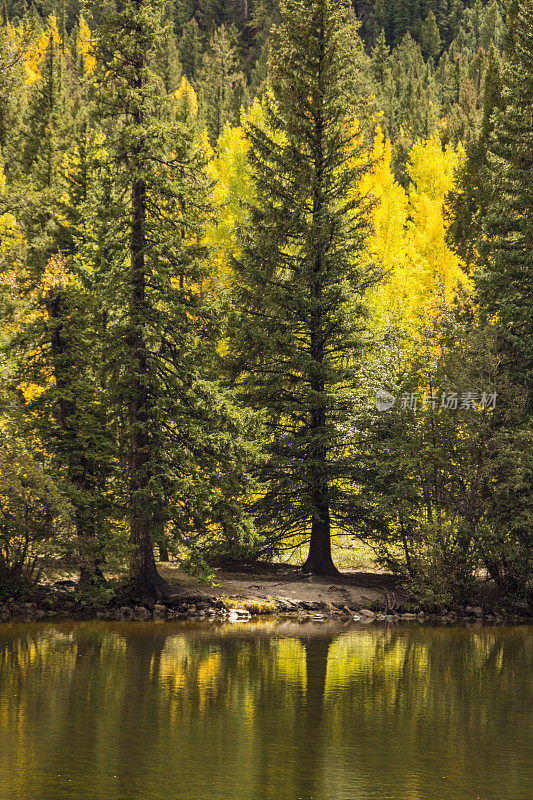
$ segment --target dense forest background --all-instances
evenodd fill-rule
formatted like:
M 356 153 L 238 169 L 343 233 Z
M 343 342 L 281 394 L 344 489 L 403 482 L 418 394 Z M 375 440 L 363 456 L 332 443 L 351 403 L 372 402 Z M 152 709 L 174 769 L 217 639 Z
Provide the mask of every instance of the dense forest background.
M 253 0 L 98 3 L 4 1 L 0 44 L 0 305 L 2 313 L 0 376 L 0 597 L 28 593 L 48 559 L 67 557 L 80 569 L 80 597 L 93 601 L 113 591 L 106 576 L 128 563 L 132 591 L 163 597 L 167 590 L 154 561 L 154 544 L 163 560 L 175 552 L 189 568 L 284 556 L 310 539 L 306 571 L 334 575 L 330 541 L 339 536 L 371 545 L 377 562 L 405 577 L 409 591 L 423 606 L 469 601 L 487 579 L 515 603 L 530 603 L 533 522 L 531 220 L 533 14 L 531 0 L 403 0 L 347 3 Z M 377 391 L 393 408 L 375 407 Z

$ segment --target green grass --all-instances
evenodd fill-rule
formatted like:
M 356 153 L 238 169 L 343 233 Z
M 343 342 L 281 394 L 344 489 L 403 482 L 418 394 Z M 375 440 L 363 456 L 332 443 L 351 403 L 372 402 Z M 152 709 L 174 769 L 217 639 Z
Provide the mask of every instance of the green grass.
M 227 596 L 222 596 L 221 599 L 229 608 L 238 609 L 243 609 L 247 610 L 252 614 L 271 614 L 276 612 L 276 601 L 270 596 L 264 599 L 257 598 L 251 599 L 246 599 L 230 598 Z

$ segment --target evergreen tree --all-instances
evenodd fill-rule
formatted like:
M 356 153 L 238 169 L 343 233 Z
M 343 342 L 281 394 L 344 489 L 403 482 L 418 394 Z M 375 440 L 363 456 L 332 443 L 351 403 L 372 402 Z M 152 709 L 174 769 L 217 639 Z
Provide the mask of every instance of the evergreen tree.
M 16 137 L 22 121 L 21 105 L 25 102 L 24 79 L 22 64 L 22 55 L 25 44 L 24 39 L 16 48 L 8 27 L 1 27 L 0 32 L 0 148 L 6 160 L 11 161 L 10 152 L 13 141 Z
M 158 79 L 150 69 L 149 61 L 164 33 L 161 3 L 149 4 L 140 0 L 128 0 L 116 11 L 105 9 L 99 30 L 97 54 L 100 64 L 97 100 L 108 137 L 109 153 L 116 166 L 112 179 L 115 189 L 114 196 L 124 200 L 115 204 L 115 219 L 110 220 L 118 246 L 110 267 L 118 272 L 113 280 L 118 291 L 106 301 L 122 318 L 119 326 L 110 332 L 112 350 L 118 348 L 126 370 L 119 380 L 115 374 L 115 399 L 125 423 L 129 478 L 130 535 L 133 548 L 131 575 L 133 591 L 157 598 L 165 595 L 168 589 L 156 568 L 153 551 L 153 535 L 160 522 L 159 496 L 155 484 L 159 472 L 153 458 L 159 449 L 157 404 L 149 332 L 158 314 L 149 296 L 148 281 L 160 288 L 160 268 L 166 260 L 160 251 L 149 247 L 147 224 L 147 203 L 161 202 L 161 183 L 172 164 L 170 153 L 162 151 L 161 142 L 168 146 L 168 133 L 156 109 Z M 115 120 L 112 129 L 106 124 L 106 116 Z
M 195 14 L 201 29 L 208 34 L 214 27 L 217 27 L 227 22 L 226 9 L 226 4 L 225 0 L 197 0 Z
M 83 107 L 73 127 L 74 147 L 68 158 L 64 158 L 61 170 L 64 188 L 57 207 L 63 224 L 63 246 L 61 252 L 66 271 L 65 277 L 50 296 L 50 311 L 58 316 L 53 328 L 58 350 L 57 358 L 64 395 L 60 404 L 63 437 L 68 454 L 69 483 L 66 490 L 74 509 L 77 538 L 77 552 L 80 565 L 80 583 L 88 586 L 102 584 L 104 562 L 121 549 L 117 535 L 114 542 L 111 534 L 113 517 L 117 516 L 116 468 L 117 458 L 116 443 L 113 439 L 103 369 L 106 340 L 107 309 L 102 307 L 98 287 L 100 274 L 94 260 L 94 249 L 88 256 L 87 243 L 94 238 L 92 209 L 107 201 L 106 193 L 100 179 L 101 134 L 89 126 L 87 111 L 92 110 L 90 98 L 85 93 Z M 110 494 L 112 485 L 115 490 L 114 497 Z
M 463 13 L 463 4 L 461 0 L 451 0 L 449 4 L 448 31 L 448 37 L 442 37 L 444 46 L 448 47 L 453 39 L 458 35 Z
M 491 199 L 491 183 L 487 160 L 488 144 L 493 125 L 493 113 L 501 104 L 501 68 L 500 61 L 493 48 L 491 48 L 485 73 L 483 95 L 483 114 L 480 129 L 473 132 L 466 143 L 464 160 L 457 172 L 454 191 L 449 194 L 447 211 L 450 221 L 448 236 L 450 243 L 472 273 L 479 264 L 479 256 L 478 243 L 482 235 L 482 227 Z
M 485 7 L 479 30 L 479 44 L 483 49 L 488 50 L 492 45 L 500 49 L 501 45 L 502 36 L 504 28 L 502 17 L 500 10 L 501 7 L 497 0 L 493 0 Z
M 392 53 L 389 62 L 392 73 L 392 81 L 385 86 L 389 93 L 386 97 L 389 134 L 394 144 L 394 169 L 397 180 L 407 189 L 408 183 L 406 167 L 409 152 L 414 142 L 420 138 L 428 139 L 435 132 L 438 118 L 438 99 L 433 70 L 425 63 L 419 46 L 408 33 Z
M 119 434 L 127 457 L 129 526 L 133 551 L 130 570 L 132 590 L 137 596 L 164 597 L 169 590 L 156 568 L 153 550 L 154 540 L 165 545 L 170 528 L 172 541 L 182 541 L 186 531 L 219 526 L 235 542 L 247 524 L 231 505 L 237 494 L 244 494 L 243 484 L 233 480 L 239 469 L 233 458 L 239 444 L 238 428 L 242 416 L 213 380 L 217 330 L 207 282 L 205 249 L 201 241 L 209 210 L 205 143 L 199 135 L 192 103 L 176 109 L 176 97 L 161 93 L 162 84 L 153 71 L 155 50 L 165 31 L 162 25 L 163 1 L 126 0 L 118 12 L 110 12 L 101 25 L 97 44 L 100 67 L 97 102 L 106 136 L 111 202 L 99 215 L 106 218 L 108 264 L 103 278 L 102 299 L 109 311 L 106 369 L 108 374 L 109 399 L 120 422 Z
M 331 525 L 342 526 L 347 500 L 344 480 L 350 465 L 345 453 L 345 421 L 364 321 L 363 296 L 377 276 L 365 254 L 369 208 L 358 192 L 358 181 L 370 165 L 353 112 L 362 99 L 357 95 L 361 82 L 357 29 L 347 3 L 330 0 L 286 0 L 282 4 L 283 23 L 272 38 L 271 91 L 265 96 L 267 129 L 249 124 L 250 160 L 257 196 L 242 236 L 242 259 L 236 263 L 235 303 L 242 312 L 240 334 L 232 344 L 236 369 L 243 369 L 240 380 L 248 403 L 266 411 L 270 433 L 267 445 L 268 459 L 262 471 L 263 490 L 255 505 L 256 523 L 274 545 L 287 536 L 310 537 L 310 549 L 304 568 L 314 574 L 335 574 L 330 548 Z
M 76 539 L 70 539 L 70 554 L 79 565 L 81 584 L 103 583 L 102 569 L 109 537 L 108 517 L 110 509 L 106 486 L 113 450 L 106 426 L 105 407 L 102 402 L 102 389 L 98 380 L 102 354 L 101 331 L 96 324 L 99 320 L 95 298 L 81 282 L 72 262 L 59 252 L 50 262 L 26 309 L 33 321 L 22 319 L 19 333 L 10 343 L 10 356 L 17 356 L 18 368 L 13 375 L 18 385 L 29 386 L 24 403 L 26 435 L 35 437 L 46 456 L 49 471 L 54 474 L 63 493 L 71 502 Z
M 246 86 L 244 76 L 241 69 L 237 52 L 234 42 L 235 38 L 233 30 L 228 32 L 223 24 L 213 34 L 210 39 L 208 48 L 203 57 L 202 70 L 199 82 L 200 88 L 200 100 L 212 145 L 215 145 L 226 123 L 234 124 L 238 122 L 240 109 L 245 98 L 245 92 Z
M 64 131 L 67 96 L 64 83 L 65 68 L 64 57 L 61 52 L 61 43 L 56 29 L 53 25 L 49 31 L 44 58 L 40 68 L 42 78 L 35 83 L 29 101 L 24 123 L 25 129 L 24 144 L 20 166 L 26 176 L 35 171 L 37 183 L 41 188 L 51 187 L 58 172 L 59 163 L 66 144 L 65 137 L 61 135 Z
M 481 304 L 490 315 L 496 314 L 504 363 L 517 384 L 525 386 L 528 394 L 528 411 L 533 410 L 533 285 L 531 277 L 533 266 L 533 223 L 531 211 L 533 204 L 532 184 L 533 164 L 533 6 L 530 0 L 518 0 L 516 10 L 509 18 L 510 37 L 503 69 L 502 109 L 495 113 L 492 132 L 488 147 L 488 164 L 491 188 L 491 200 L 482 223 L 482 233 L 479 244 L 483 269 L 477 277 Z
M 410 20 L 410 13 L 409 0 L 393 0 L 392 5 L 392 15 L 391 38 L 394 45 L 399 43 L 407 32 L 409 28 Z
M 260 52 L 250 76 L 250 91 L 251 97 L 261 98 L 266 89 L 268 77 L 268 67 L 270 43 L 268 37 L 261 48 Z
M 90 191 L 85 147 L 86 125 L 83 113 L 78 125 L 69 113 L 74 103 L 66 104 L 62 80 L 60 44 L 51 33 L 48 38 L 41 78 L 34 86 L 28 111 L 25 155 L 28 172 L 21 175 L 19 191 L 26 201 L 18 207 L 17 217 L 25 236 L 24 263 L 17 277 L 25 300 L 15 334 L 9 341 L 9 353 L 17 367 L 13 378 L 19 385 L 30 387 L 24 395 L 27 433 L 33 432 L 49 467 L 71 504 L 77 540 L 71 542 L 71 554 L 77 559 L 84 582 L 100 581 L 104 550 L 106 502 L 105 479 L 110 457 L 98 375 L 101 350 L 94 295 L 90 291 L 87 264 L 80 268 L 78 245 Z M 17 195 L 12 190 L 12 199 L 17 206 Z M 89 105 L 88 97 L 84 96 L 82 103 Z M 40 130 L 43 138 L 35 139 Z
M 531 513 L 531 413 L 533 405 L 533 336 L 532 332 L 533 302 L 531 277 L 533 248 L 531 178 L 533 163 L 533 91 L 532 70 L 533 62 L 532 7 L 530 1 L 509 4 L 507 40 L 502 73 L 495 52 L 491 51 L 484 85 L 484 113 L 479 135 L 468 145 L 466 162 L 459 176 L 458 190 L 452 197 L 452 223 L 450 230 L 457 250 L 473 269 L 481 309 L 495 333 L 499 359 L 499 369 L 514 395 L 510 411 L 497 420 L 497 478 L 493 494 L 491 517 L 494 527 L 493 539 L 485 547 L 487 568 L 501 590 L 509 594 L 527 593 L 528 577 L 531 573 L 532 532 Z
M 373 11 L 373 17 L 374 15 L 376 29 L 384 32 L 384 34 L 389 34 L 389 41 L 390 39 L 390 28 L 387 10 L 384 0 L 376 0 Z
M 436 9 L 434 16 L 437 28 L 437 32 L 439 36 L 439 44 L 441 39 L 448 40 L 449 20 L 449 0 L 437 0 Z
M 436 59 L 439 55 L 441 50 L 441 40 L 435 17 L 432 11 L 430 11 L 421 29 L 420 40 L 421 49 L 426 58 Z
M 178 47 L 174 33 L 168 28 L 165 36 L 158 44 L 157 51 L 154 61 L 154 66 L 155 70 L 160 76 L 164 84 L 164 92 L 168 95 L 177 90 L 180 84 L 182 69 L 179 58 Z
M 185 25 L 190 22 L 194 14 L 196 4 L 195 0 L 175 0 L 173 5 L 174 11 L 174 16 L 176 32 L 180 35 Z
M 388 71 L 388 61 L 390 53 L 390 50 L 386 44 L 385 33 L 382 28 L 372 51 L 372 72 L 375 79 L 381 87 L 384 87 Z
M 191 82 L 196 83 L 201 69 L 201 65 L 203 49 L 203 37 L 196 20 L 192 18 L 183 28 L 178 46 L 179 59 L 183 68 L 184 73 Z

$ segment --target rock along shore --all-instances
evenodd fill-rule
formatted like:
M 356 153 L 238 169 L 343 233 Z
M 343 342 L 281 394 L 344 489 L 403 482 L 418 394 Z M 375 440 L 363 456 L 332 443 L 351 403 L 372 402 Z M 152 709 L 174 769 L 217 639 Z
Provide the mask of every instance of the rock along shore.
M 467 606 L 461 609 L 445 610 L 438 614 L 414 613 L 398 608 L 392 610 L 385 608 L 365 608 L 339 603 L 278 600 L 271 599 L 267 603 L 263 599 L 247 600 L 201 596 L 178 596 L 163 602 L 152 603 L 146 602 L 122 601 L 106 605 L 81 605 L 66 594 L 39 602 L 0 602 L 0 623 L 71 620 L 151 621 L 197 620 L 239 622 L 266 615 L 294 619 L 301 622 L 352 621 L 364 624 L 381 623 L 389 624 L 435 622 L 443 624 L 484 623 L 531 623 L 532 617 L 527 612 L 517 613 L 500 608 L 486 609 L 480 606 Z

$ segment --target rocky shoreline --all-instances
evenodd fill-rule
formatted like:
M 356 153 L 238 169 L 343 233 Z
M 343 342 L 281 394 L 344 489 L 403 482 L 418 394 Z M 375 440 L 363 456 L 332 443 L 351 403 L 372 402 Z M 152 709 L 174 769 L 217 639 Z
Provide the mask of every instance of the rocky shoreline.
M 272 599 L 267 603 L 260 599 L 252 600 L 223 599 L 207 596 L 177 596 L 166 601 L 157 603 L 126 601 L 119 601 L 106 605 L 82 605 L 67 595 L 39 601 L 0 603 L 0 622 L 25 622 L 71 620 L 145 621 L 204 620 L 239 622 L 262 616 L 270 616 L 304 622 L 322 622 L 334 620 L 367 624 L 374 623 L 398 624 L 406 622 L 436 622 L 444 624 L 469 623 L 483 623 L 492 624 L 511 623 L 515 624 L 531 622 L 532 616 L 526 612 L 518 613 L 501 608 L 488 609 L 478 606 L 450 610 L 444 609 L 439 613 L 412 612 L 404 610 L 401 606 L 393 610 L 385 608 L 362 608 L 339 603 L 279 600 Z

